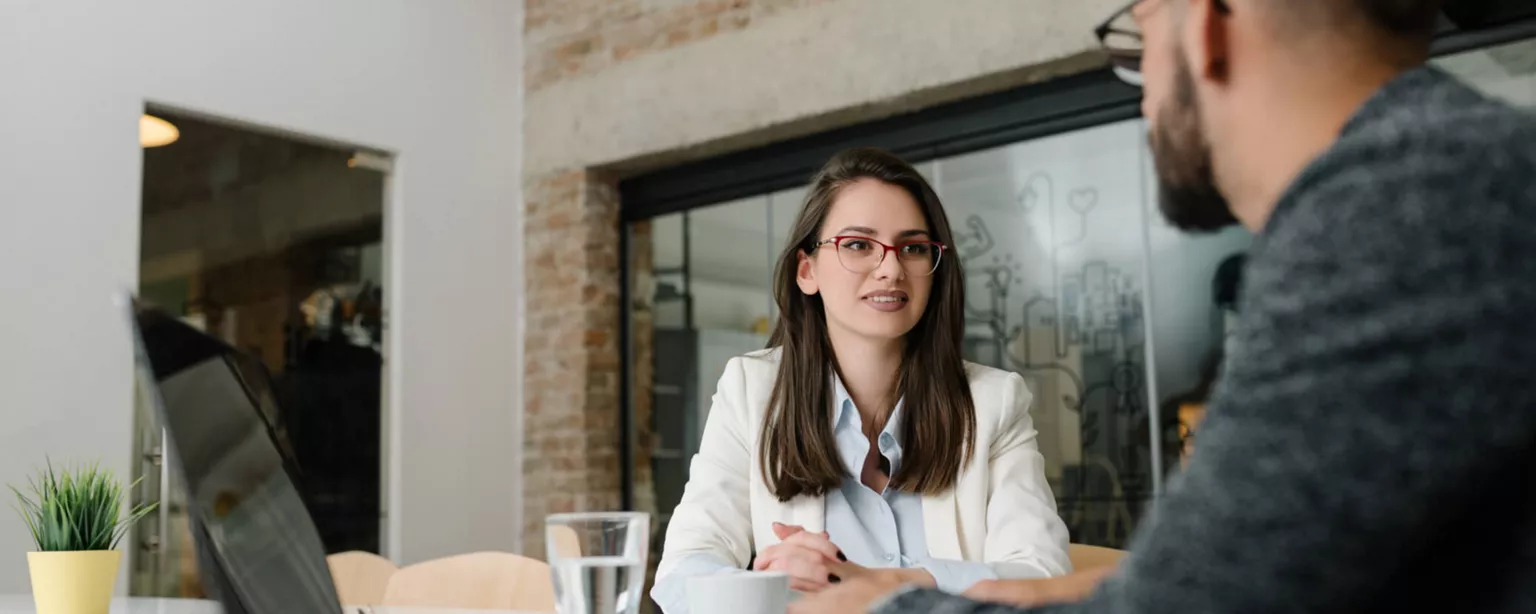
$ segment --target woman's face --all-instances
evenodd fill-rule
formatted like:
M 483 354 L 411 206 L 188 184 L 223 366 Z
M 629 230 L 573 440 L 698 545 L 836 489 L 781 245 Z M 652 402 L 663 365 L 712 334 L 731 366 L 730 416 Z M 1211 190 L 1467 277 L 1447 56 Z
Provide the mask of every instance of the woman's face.
M 804 294 L 821 294 L 830 329 L 874 340 L 897 340 L 912 330 L 925 312 L 932 288 L 933 259 L 941 255 L 936 251 L 925 255 L 928 246 L 911 242 L 935 241 L 917 201 L 905 189 L 872 179 L 863 179 L 843 187 L 837 194 L 814 241 L 819 243 L 843 236 L 840 245 L 829 242 L 813 250 L 811 255 L 800 254 L 796 281 Z M 899 249 L 887 251 L 880 243 Z

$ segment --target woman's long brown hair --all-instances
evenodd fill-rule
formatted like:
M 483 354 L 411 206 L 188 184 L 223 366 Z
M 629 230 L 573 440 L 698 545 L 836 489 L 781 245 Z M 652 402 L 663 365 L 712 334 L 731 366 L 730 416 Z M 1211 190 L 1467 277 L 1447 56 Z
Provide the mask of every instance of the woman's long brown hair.
M 803 294 L 796 283 L 799 254 L 812 254 L 831 206 L 844 186 L 870 178 L 906 190 L 920 205 L 934 240 L 952 247 L 953 235 L 942 205 L 930 185 L 911 165 L 884 151 L 860 148 L 836 154 L 817 174 L 774 272 L 774 293 L 780 314 L 768 345 L 782 349 L 777 378 L 771 394 L 759 445 L 764 482 L 781 502 L 803 495 L 820 496 L 839 487 L 846 475 L 835 442 L 831 417 L 834 394 L 832 377 L 838 367 L 828 336 L 825 309 L 820 295 Z M 958 258 L 945 254 L 933 276 L 933 289 L 924 314 L 907 336 L 895 393 L 904 401 L 900 435 L 904 460 L 889 486 L 912 494 L 941 494 L 954 486 L 960 470 L 972 457 L 977 419 L 962 357 L 964 295 L 963 272 Z

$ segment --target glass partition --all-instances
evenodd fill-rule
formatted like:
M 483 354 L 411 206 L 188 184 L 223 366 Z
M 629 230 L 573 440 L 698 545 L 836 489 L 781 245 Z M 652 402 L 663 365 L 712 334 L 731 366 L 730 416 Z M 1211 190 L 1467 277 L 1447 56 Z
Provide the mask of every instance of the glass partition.
M 384 504 L 383 396 L 384 270 L 383 212 L 389 161 L 386 156 L 272 134 L 167 110 L 149 111 L 177 129 L 176 137 L 144 149 L 139 280 L 139 296 L 243 352 L 270 375 L 278 398 L 264 417 L 300 471 L 295 478 L 328 551 L 381 551 Z M 130 591 L 137 596 L 202 597 L 187 519 L 185 487 L 167 467 L 162 431 L 140 399 L 136 425 L 136 503 L 159 502 L 156 516 L 134 526 Z
M 953 248 L 965 264 L 967 299 L 966 359 L 1022 374 L 1035 395 L 1032 413 L 1048 477 L 1075 543 L 1123 547 L 1167 473 L 1175 471 L 1204 411 L 1205 393 L 1218 371 L 1241 284 L 1242 259 L 1253 238 L 1242 228 L 1194 236 L 1168 227 L 1157 211 L 1155 179 L 1143 121 L 1132 119 L 951 157 L 913 161 L 939 192 L 957 235 Z M 645 220 L 628 228 L 636 254 L 654 250 L 654 263 L 631 253 L 633 397 L 642 454 L 653 441 L 652 483 L 639 483 L 637 502 L 658 514 L 663 529 L 680 496 L 719 374 L 730 357 L 764 347 L 775 315 L 770 286 L 771 268 L 805 195 L 803 186 Z M 1522 107 L 1536 108 L 1536 41 L 1525 41 L 1439 58 L 1436 64 L 1484 91 Z

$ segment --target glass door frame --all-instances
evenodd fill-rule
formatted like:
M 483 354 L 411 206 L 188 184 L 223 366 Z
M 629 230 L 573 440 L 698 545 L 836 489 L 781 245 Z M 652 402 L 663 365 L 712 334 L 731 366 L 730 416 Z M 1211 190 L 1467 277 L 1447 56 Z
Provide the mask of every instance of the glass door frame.
M 395 260 L 398 226 L 395 215 L 398 184 L 395 177 L 397 152 L 309 133 L 288 130 L 154 100 L 144 102 L 144 113 L 190 118 L 239 130 L 341 150 L 354 151 L 349 166 L 376 171 L 382 175 L 380 211 L 382 223 L 380 231 L 381 266 L 380 275 L 386 290 L 382 307 L 379 423 L 379 554 L 389 557 L 399 529 L 390 519 L 398 489 L 392 486 L 392 477 L 400 474 L 394 453 L 397 429 L 393 428 L 399 413 L 392 400 L 399 397 L 398 362 L 389 360 L 398 341 L 398 328 L 390 326 L 390 313 L 399 300 L 398 267 Z M 131 466 L 139 483 L 128 495 L 136 502 L 152 500 L 160 502 L 157 511 L 130 530 L 127 540 L 128 591 L 137 597 L 142 586 L 166 587 L 165 573 L 175 574 L 178 561 L 167 557 L 175 547 L 194 547 L 190 544 L 175 544 L 171 506 L 166 505 L 167 497 L 179 490 L 178 477 L 168 463 L 174 451 L 164 447 L 164 431 L 150 424 L 154 419 L 135 373 L 133 393 L 134 421 Z M 177 253 L 156 262 L 179 260 L 180 268 L 187 268 L 186 253 Z M 140 569 L 148 563 L 153 569 Z

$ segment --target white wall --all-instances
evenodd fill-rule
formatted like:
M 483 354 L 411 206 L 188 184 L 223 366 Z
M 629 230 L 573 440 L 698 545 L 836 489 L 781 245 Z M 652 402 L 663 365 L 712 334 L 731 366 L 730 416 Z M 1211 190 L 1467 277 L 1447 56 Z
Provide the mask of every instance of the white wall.
M 520 522 L 522 329 L 521 162 L 522 3 L 508 0 L 262 0 L 4 0 L 0 5 L 0 174 L 0 291 L 0 483 L 17 483 L 42 459 L 98 458 L 122 476 L 131 472 L 131 356 L 127 324 L 109 300 L 113 292 L 137 285 L 141 156 L 136 123 L 146 101 L 398 153 L 388 206 L 391 347 L 389 429 L 393 433 L 388 545 L 401 563 L 472 549 L 517 548 Z M 29 546 L 19 520 L 0 515 L 0 594 L 28 589 L 23 553 Z

